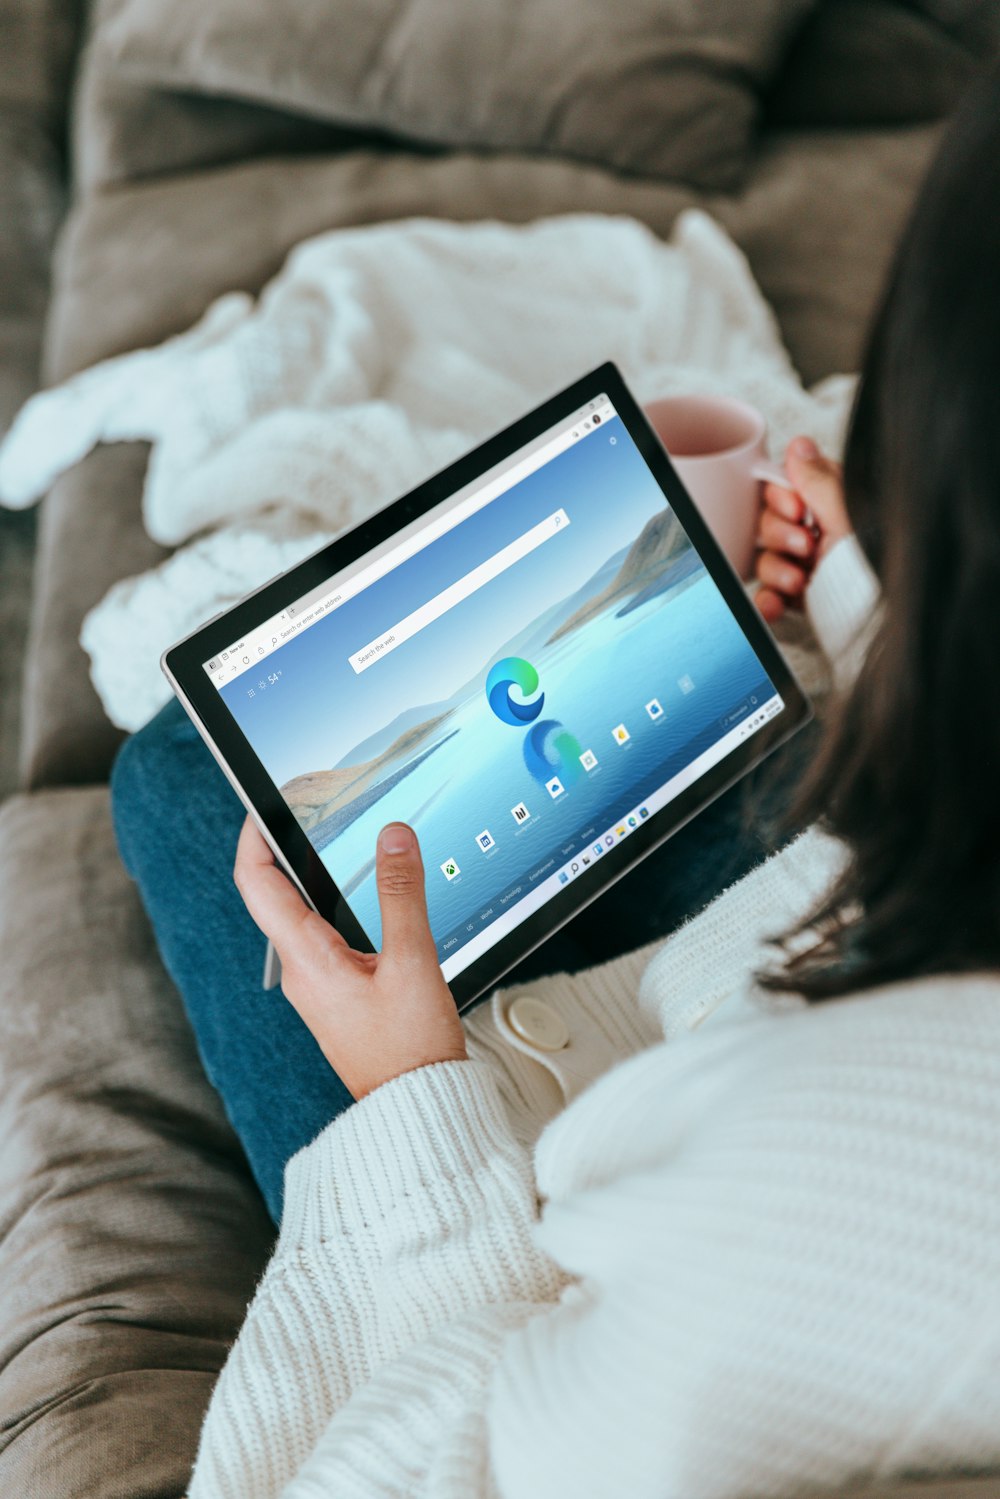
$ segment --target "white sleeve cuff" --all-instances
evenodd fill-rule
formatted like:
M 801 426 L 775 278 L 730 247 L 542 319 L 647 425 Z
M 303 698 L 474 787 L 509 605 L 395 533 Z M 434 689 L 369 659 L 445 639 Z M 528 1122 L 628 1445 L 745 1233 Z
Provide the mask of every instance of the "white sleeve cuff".
M 806 592 L 805 601 L 808 616 L 821 646 L 832 666 L 839 686 L 850 682 L 856 674 L 869 641 L 879 596 L 878 581 L 856 537 L 852 534 L 838 541 L 815 570 Z
M 463 1217 L 483 1196 L 506 1190 L 525 1165 L 520 1148 L 512 1137 L 492 1070 L 479 1061 L 455 1061 L 424 1066 L 382 1085 L 343 1113 L 286 1164 L 285 1203 L 277 1257 L 313 1242 L 364 1232 L 374 1244 L 380 1237 L 376 1225 L 388 1218 L 431 1217 L 440 1231 L 450 1216 Z

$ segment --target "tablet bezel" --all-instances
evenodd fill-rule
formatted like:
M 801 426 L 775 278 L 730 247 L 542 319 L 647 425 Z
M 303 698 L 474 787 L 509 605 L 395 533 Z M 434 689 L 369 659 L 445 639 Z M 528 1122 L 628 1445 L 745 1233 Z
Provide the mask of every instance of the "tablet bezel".
M 164 653 L 160 663 L 177 696 L 275 853 L 308 901 L 359 951 L 373 951 L 372 943 L 231 714 L 203 666 L 220 651 L 373 550 L 600 395 L 607 395 L 644 459 L 785 705 L 783 710 L 585 871 L 453 978 L 449 986 L 461 1011 L 493 988 L 508 971 L 806 723 L 812 716 L 810 704 L 770 633 L 674 469 L 659 440 L 613 362 L 592 371 L 421 484 L 193 632 Z

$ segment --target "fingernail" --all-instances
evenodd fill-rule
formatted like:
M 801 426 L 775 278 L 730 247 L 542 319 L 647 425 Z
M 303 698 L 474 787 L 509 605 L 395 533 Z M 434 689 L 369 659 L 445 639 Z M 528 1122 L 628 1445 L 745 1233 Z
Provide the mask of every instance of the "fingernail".
M 794 439 L 790 446 L 793 453 L 798 457 L 804 460 L 813 460 L 819 457 L 819 449 L 816 443 L 810 438 L 806 436 L 801 436 Z
M 383 852 L 389 854 L 403 854 L 411 851 L 414 845 L 414 835 L 412 831 L 407 825 L 400 823 L 393 823 L 383 829 L 380 835 L 380 846 Z

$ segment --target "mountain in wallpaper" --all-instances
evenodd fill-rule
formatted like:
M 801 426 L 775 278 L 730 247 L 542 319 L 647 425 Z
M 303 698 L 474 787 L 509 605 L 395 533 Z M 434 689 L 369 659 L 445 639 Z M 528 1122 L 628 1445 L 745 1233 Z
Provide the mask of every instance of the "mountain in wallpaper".
M 594 590 L 595 579 L 584 589 L 591 594 L 547 639 L 551 644 L 574 631 L 619 601 L 628 605 L 618 613 L 627 612 L 676 584 L 699 568 L 700 560 L 672 511 L 666 509 L 649 520 L 627 552 L 616 573 L 599 592 Z

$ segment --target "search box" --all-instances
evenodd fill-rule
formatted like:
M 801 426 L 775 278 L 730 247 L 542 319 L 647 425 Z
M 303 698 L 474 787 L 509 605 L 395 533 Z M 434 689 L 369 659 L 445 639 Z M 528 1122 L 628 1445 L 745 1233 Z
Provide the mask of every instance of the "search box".
M 350 657 L 349 662 L 355 673 L 359 674 L 439 618 L 557 534 L 570 526 L 569 518 L 564 509 L 559 509 L 461 578 Z

